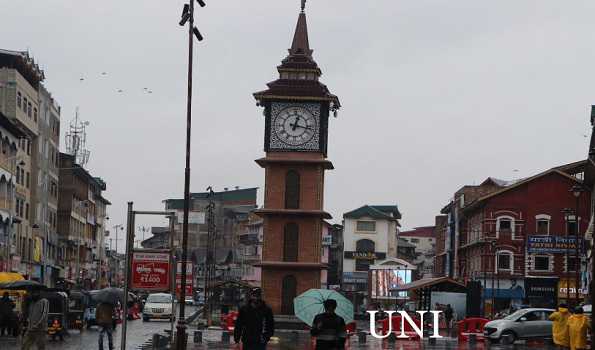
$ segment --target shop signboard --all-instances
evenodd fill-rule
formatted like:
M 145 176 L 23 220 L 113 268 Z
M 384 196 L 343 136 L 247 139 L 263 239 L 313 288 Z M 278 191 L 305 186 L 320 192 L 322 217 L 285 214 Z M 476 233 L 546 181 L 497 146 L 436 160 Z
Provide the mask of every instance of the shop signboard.
M 133 252 L 131 287 L 132 290 L 155 291 L 165 291 L 169 290 L 169 274 L 170 270 L 169 257 L 169 253 L 151 252 Z
M 576 249 L 576 238 L 573 236 L 567 237 L 560 235 L 532 235 L 527 237 L 527 245 L 528 253 L 559 253 L 574 252 Z M 578 248 L 582 250 L 583 241 L 582 239 L 578 241 L 581 246 Z

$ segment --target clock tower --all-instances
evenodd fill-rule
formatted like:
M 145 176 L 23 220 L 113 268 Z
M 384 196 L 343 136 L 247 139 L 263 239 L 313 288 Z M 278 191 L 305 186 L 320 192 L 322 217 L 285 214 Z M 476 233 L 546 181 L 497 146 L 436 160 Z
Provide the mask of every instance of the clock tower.
M 291 47 L 288 55 L 277 68 L 279 75 L 278 79 L 267 84 L 268 89 L 254 94 L 258 106 L 264 107 L 265 125 L 264 148 L 266 156 L 255 161 L 265 170 L 265 190 L 264 207 L 256 212 L 264 219 L 264 232 L 261 267 L 262 271 L 262 287 L 265 299 L 275 314 L 294 315 L 293 300 L 296 296 L 309 289 L 321 287 L 321 271 L 328 267 L 321 262 L 323 220 L 332 218 L 323 208 L 325 171 L 334 168 L 327 158 L 328 123 L 329 113 L 335 113 L 340 107 L 339 101 L 319 79 L 322 73 L 314 59 L 309 44 L 306 17 L 302 0 L 302 10 L 299 15 Z

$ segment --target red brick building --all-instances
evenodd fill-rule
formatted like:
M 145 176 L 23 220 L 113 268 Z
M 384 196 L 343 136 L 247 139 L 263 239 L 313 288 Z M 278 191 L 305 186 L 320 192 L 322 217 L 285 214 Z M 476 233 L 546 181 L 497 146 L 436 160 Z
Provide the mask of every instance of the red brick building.
M 321 286 L 321 271 L 328 267 L 321 261 L 323 220 L 332 218 L 323 209 L 325 170 L 332 169 L 332 163 L 326 160 L 329 112 L 335 112 L 340 106 L 339 101 L 319 79 L 322 73 L 314 59 L 309 45 L 306 16 L 302 8 L 289 54 L 278 68 L 279 79 L 267 84 L 268 89 L 254 94 L 258 105 L 264 107 L 265 121 L 265 157 L 256 161 L 265 171 L 265 189 L 264 208 L 255 212 L 263 218 L 263 234 L 262 275 L 262 286 L 265 298 L 275 314 L 293 315 L 293 299 L 304 291 Z
M 570 189 L 577 185 L 581 185 L 586 162 L 582 161 L 548 170 L 528 178 L 510 182 L 489 178 L 478 186 L 466 186 L 456 192 L 454 198 L 441 212 L 447 216 L 440 216 L 441 225 L 437 225 L 437 250 L 434 273 L 456 278 L 463 281 L 475 280 L 481 282 L 483 289 L 483 299 L 486 313 L 491 313 L 494 304 L 496 311 L 522 305 L 553 305 L 556 299 L 566 299 L 567 284 L 570 288 L 570 302 L 574 304 L 575 292 L 576 267 L 574 237 L 577 232 L 585 232 L 590 218 L 590 192 L 581 193 L 578 200 Z M 578 224 L 575 214 L 577 203 L 579 207 Z M 580 251 L 581 269 L 584 262 L 583 255 Z

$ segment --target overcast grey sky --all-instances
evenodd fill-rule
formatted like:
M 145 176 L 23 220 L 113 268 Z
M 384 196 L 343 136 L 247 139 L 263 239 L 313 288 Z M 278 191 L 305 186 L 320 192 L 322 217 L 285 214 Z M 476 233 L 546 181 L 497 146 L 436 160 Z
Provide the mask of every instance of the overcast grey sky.
M 310 42 L 323 73 L 322 81 L 340 98 L 343 106 L 338 118 L 330 121 L 329 158 L 337 168 L 326 175 L 326 208 L 339 222 L 344 212 L 366 204 L 399 204 L 405 228 L 433 224 L 434 217 L 459 186 L 481 182 L 487 175 L 506 179 L 523 177 L 554 166 L 586 157 L 589 107 L 595 100 L 595 42 L 593 18 L 594 1 L 524 0 L 477 1 L 375 0 L 308 0 L 307 8 Z M 134 201 L 137 209 L 161 210 L 163 198 L 183 196 L 187 39 L 185 29 L 178 26 L 183 0 L 104 0 L 100 1 L 50 0 L 40 2 L 1 0 L 0 48 L 30 51 L 46 72 L 46 85 L 62 106 L 62 132 L 80 105 L 81 118 L 90 122 L 88 137 L 92 152 L 89 170 L 107 181 L 111 224 L 125 223 L 126 201 Z M 299 0 L 207 0 L 207 8 L 197 10 L 197 22 L 206 40 L 196 46 L 191 191 L 201 191 L 211 184 L 217 191 L 225 187 L 264 187 L 264 171 L 252 161 L 262 156 L 264 119 L 251 94 L 276 78 L 276 67 L 287 54 L 299 10 Z M 136 226 L 152 224 L 155 220 L 139 219 Z

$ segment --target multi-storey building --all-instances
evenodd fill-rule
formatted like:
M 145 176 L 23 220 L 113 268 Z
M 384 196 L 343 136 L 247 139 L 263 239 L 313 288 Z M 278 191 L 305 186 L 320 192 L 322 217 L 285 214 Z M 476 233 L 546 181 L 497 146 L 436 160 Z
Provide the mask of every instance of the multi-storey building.
M 344 247 L 342 267 L 343 271 L 342 288 L 355 302 L 356 307 L 366 302 L 368 295 L 368 284 L 369 276 L 368 272 L 372 266 L 379 265 L 390 260 L 397 258 L 397 239 L 399 223 L 401 215 L 396 205 L 365 205 L 343 215 L 343 243 Z
M 324 239 L 330 240 L 328 248 L 329 249 L 327 277 L 327 287 L 330 289 L 340 289 L 342 279 L 343 267 L 343 253 L 344 249 L 343 244 L 343 226 L 338 224 L 333 224 L 328 227 L 328 237 Z
M 11 259 L 15 258 L 16 261 L 14 265 L 20 265 L 20 256 L 16 256 L 16 236 L 13 223 L 16 219 L 14 215 L 14 204 L 16 171 L 17 167 L 17 149 L 20 139 L 26 135 L 10 121 L 3 113 L 3 107 L 6 105 L 0 105 L 0 141 L 1 145 L 0 160 L 0 261 L 0 271 L 11 271 Z M 2 94 L 4 87 L 0 86 L 0 95 Z
M 35 211 L 37 179 L 33 176 L 38 162 L 37 152 L 38 148 L 39 120 L 39 89 L 44 78 L 44 74 L 26 52 L 0 50 L 0 85 L 3 86 L 1 96 L 3 114 L 18 128 L 25 134 L 20 140 L 17 147 L 15 175 L 16 190 L 14 197 L 14 216 L 13 235 L 10 241 L 17 244 L 11 262 L 10 269 L 21 273 L 30 278 L 40 280 L 45 279 L 44 272 L 42 268 L 45 243 L 47 239 L 41 230 L 32 228 L 35 223 Z
M 423 227 L 417 227 L 412 230 L 406 231 L 401 231 L 399 234 L 399 238 L 414 246 L 415 256 L 411 262 L 417 266 L 417 272 L 420 278 L 426 278 L 432 277 L 434 267 L 435 245 L 436 247 L 435 226 L 425 226 Z M 399 243 L 399 249 L 401 246 Z
M 455 194 L 454 200 L 441 211 L 448 216 L 448 222 L 438 236 L 445 240 L 437 246 L 436 273 L 462 280 L 477 280 L 484 286 L 484 305 L 486 313 L 526 304 L 538 306 L 553 306 L 558 298 L 575 304 L 576 280 L 583 269 L 583 253 L 579 251 L 578 260 L 575 256 L 575 237 L 578 232 L 585 232 L 590 216 L 590 202 L 588 193 L 578 193 L 578 201 L 571 189 L 576 185 L 581 185 L 584 174 L 585 160 L 551 169 L 524 179 L 508 182 L 490 178 L 478 186 L 466 186 Z M 582 302 L 584 295 L 579 284 L 578 298 Z M 575 210 L 578 204 L 578 216 Z
M 104 241 L 106 212 L 105 206 L 110 204 L 101 194 L 106 188 L 106 184 L 99 178 L 91 176 L 87 170 L 75 163 L 73 155 L 59 153 L 60 163 L 60 178 L 58 212 L 58 232 L 65 245 L 65 253 L 63 257 L 65 268 L 65 278 L 79 283 L 88 288 L 99 286 L 99 280 L 104 274 L 101 270 L 101 259 L 105 245 Z
M 242 269 L 242 281 L 254 286 L 261 287 L 261 268 L 254 265 L 260 262 L 262 258 L 263 225 L 263 220 L 259 217 L 252 213 L 251 212 L 247 225 L 244 226 L 243 231 L 239 236 L 239 242 L 241 246 L 240 251 L 240 262 Z
M 36 165 L 31 177 L 36 180 L 37 186 L 34 187 L 33 206 L 35 214 L 34 228 L 44 239 L 44 263 L 45 269 L 43 281 L 47 286 L 54 286 L 55 282 L 63 272 L 62 261 L 57 260 L 59 253 L 60 247 L 57 231 L 57 218 L 59 186 L 59 146 L 60 108 L 44 86 L 39 85 L 39 105 L 38 128 L 36 160 Z

